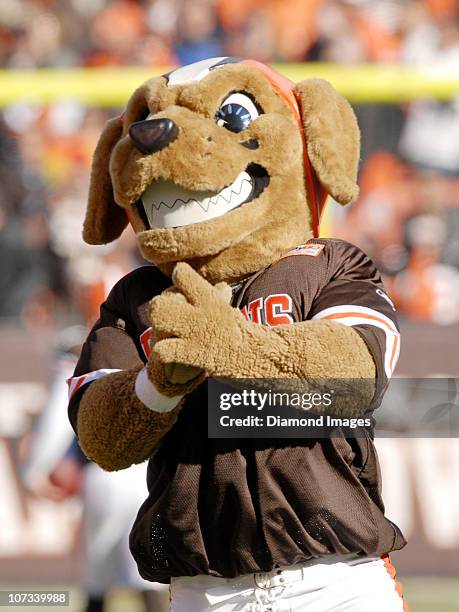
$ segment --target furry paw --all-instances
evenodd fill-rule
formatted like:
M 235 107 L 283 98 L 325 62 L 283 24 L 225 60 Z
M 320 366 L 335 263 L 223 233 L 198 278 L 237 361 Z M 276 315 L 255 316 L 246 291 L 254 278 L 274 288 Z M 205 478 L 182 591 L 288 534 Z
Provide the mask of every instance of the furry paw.
M 165 292 L 151 301 L 150 316 L 156 337 L 152 352 L 152 358 L 165 366 L 169 364 L 179 364 L 204 370 L 211 375 L 222 374 L 221 361 L 227 376 L 237 375 L 237 361 L 241 346 L 241 329 L 246 323 L 243 315 L 229 304 L 231 297 L 231 289 L 225 282 L 214 286 L 204 279 L 187 264 L 181 262 L 175 267 L 173 275 L 174 289 Z
M 181 363 L 173 362 L 164 363 L 157 355 L 152 353 L 149 364 L 149 377 L 159 391 L 166 395 L 172 396 L 179 394 L 183 395 L 189 393 L 205 379 L 205 374 L 203 369 Z M 150 303 L 150 318 L 152 325 L 152 339 L 151 337 L 152 348 L 158 342 L 167 337 L 159 331 L 158 326 L 155 325 L 155 318 L 151 317 L 153 302 L 160 299 L 165 301 L 166 305 L 172 300 L 176 300 L 186 302 L 184 296 L 179 293 L 175 287 L 168 288 L 159 296 L 152 299 Z

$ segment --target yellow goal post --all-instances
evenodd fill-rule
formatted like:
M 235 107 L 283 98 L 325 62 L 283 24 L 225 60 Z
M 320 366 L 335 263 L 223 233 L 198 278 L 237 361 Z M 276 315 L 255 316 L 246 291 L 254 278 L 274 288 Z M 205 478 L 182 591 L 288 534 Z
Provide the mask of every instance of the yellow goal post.
M 45 104 L 64 99 L 72 99 L 89 106 L 108 107 L 123 106 L 134 89 L 147 79 L 168 72 L 171 67 L 138 68 L 134 67 L 111 67 L 107 68 L 55 68 L 0 70 L 0 108 L 18 102 L 37 104 Z M 442 70 L 434 66 L 421 68 L 413 68 L 394 65 L 368 65 L 341 66 L 334 64 L 314 63 L 284 64 L 273 64 L 273 67 L 295 82 L 306 78 L 319 77 L 329 81 L 353 103 L 402 103 L 424 98 L 436 99 L 443 101 L 449 100 L 459 94 L 459 73 Z

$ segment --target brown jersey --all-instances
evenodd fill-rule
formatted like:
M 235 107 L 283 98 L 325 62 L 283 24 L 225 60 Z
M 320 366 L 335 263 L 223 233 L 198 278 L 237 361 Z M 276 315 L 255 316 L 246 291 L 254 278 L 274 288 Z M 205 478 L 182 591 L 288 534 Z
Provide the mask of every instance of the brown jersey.
M 401 548 L 405 543 L 399 529 L 384 516 L 378 461 L 373 443 L 369 436 L 347 439 L 343 436 L 319 439 L 210 439 L 207 435 L 207 395 L 204 383 L 188 396 L 176 423 L 161 441 L 149 463 L 147 480 L 149 495 L 139 512 L 130 537 L 131 549 L 143 577 L 151 581 L 168 582 L 171 576 L 206 574 L 225 577 L 270 570 L 277 565 L 283 566 L 334 553 L 380 554 Z M 381 396 L 396 363 L 399 350 L 399 335 L 393 306 L 386 294 L 379 273 L 369 258 L 355 246 L 336 239 L 314 239 L 287 254 L 234 290 L 233 302 L 251 322 L 264 325 L 293 324 L 300 321 L 325 319 L 352 326 L 363 338 L 375 362 L 377 374 L 377 396 Z M 88 337 L 70 385 L 69 417 L 74 427 L 80 399 L 92 381 L 111 372 L 145 363 L 149 354 L 150 323 L 147 316 L 149 300 L 169 286 L 171 281 L 156 268 L 145 266 L 130 273 L 116 285 L 101 308 L 101 315 Z

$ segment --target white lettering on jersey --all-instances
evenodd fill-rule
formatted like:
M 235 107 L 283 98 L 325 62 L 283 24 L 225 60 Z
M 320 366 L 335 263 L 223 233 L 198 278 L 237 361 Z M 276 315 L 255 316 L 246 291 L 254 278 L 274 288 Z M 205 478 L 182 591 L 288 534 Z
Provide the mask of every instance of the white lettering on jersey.
M 391 307 L 393 311 L 396 311 L 395 305 L 394 304 L 387 294 L 382 291 L 380 288 L 376 289 L 376 293 L 381 297 L 387 301 Z
M 308 256 L 317 257 L 323 250 L 325 248 L 325 244 L 303 244 L 291 250 L 281 257 L 281 259 L 288 257 L 295 256 Z

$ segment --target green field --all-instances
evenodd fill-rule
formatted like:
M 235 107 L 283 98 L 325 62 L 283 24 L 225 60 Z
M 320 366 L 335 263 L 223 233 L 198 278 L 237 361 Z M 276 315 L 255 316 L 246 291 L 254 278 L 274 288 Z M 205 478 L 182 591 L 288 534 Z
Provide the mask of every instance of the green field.
M 410 612 L 459 612 L 459 579 L 445 579 L 444 578 L 405 578 L 403 582 L 405 598 L 410 607 Z M 143 612 L 143 606 L 141 598 L 125 590 L 117 589 L 110 594 L 106 612 Z M 16 612 L 51 611 L 65 610 L 69 612 L 83 612 L 85 600 L 84 593 L 77 589 L 70 588 L 70 598 L 71 604 L 69 608 L 44 607 L 26 607 L 18 606 L 13 608 Z M 60 586 L 49 587 L 50 590 L 61 590 L 67 588 Z M 0 586 L 0 590 L 12 589 L 13 586 Z M 35 588 L 45 591 L 43 585 Z M 17 587 L 19 591 L 22 587 Z
M 426 578 L 414 578 L 402 580 L 406 600 L 410 606 L 410 612 L 459 612 L 459 576 L 458 579 Z

